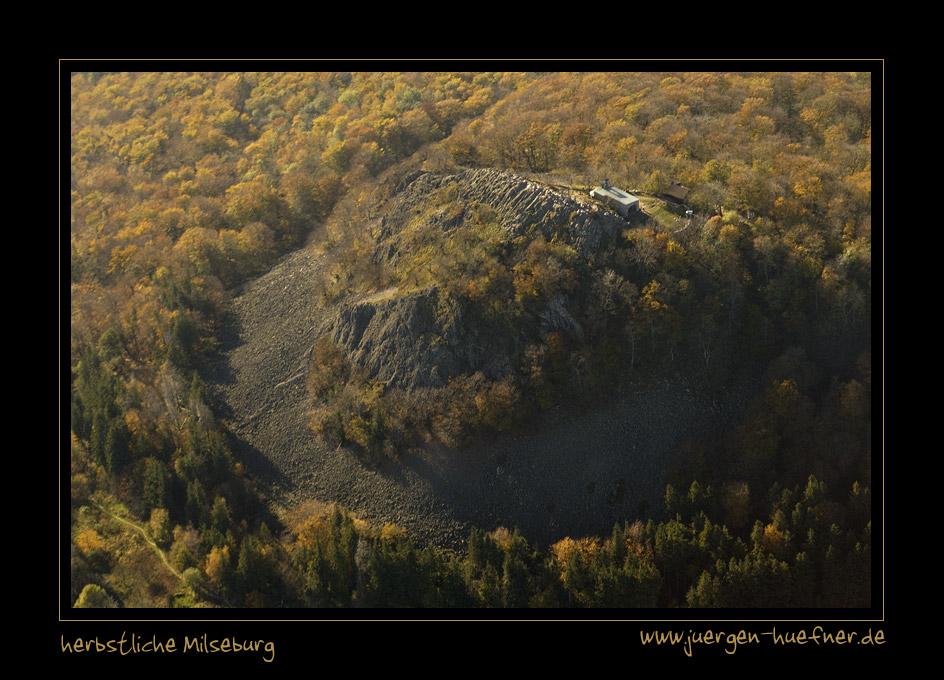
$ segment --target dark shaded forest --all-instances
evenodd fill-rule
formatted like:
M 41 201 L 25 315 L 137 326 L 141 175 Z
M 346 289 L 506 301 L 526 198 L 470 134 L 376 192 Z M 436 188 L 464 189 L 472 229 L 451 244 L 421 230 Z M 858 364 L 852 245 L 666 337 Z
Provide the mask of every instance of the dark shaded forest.
M 872 572 L 872 72 L 669 73 L 379 73 L 81 73 L 70 75 L 70 381 L 69 482 L 69 602 L 75 607 L 550 607 L 870 607 L 876 590 Z M 761 374 L 761 385 L 737 427 L 710 441 L 687 442 L 666 480 L 665 506 L 604 536 L 576 536 L 541 549 L 512 527 L 471 531 L 464 553 L 417 546 L 401 527 L 368 525 L 336 505 L 306 505 L 276 516 L 228 445 L 226 430 L 208 402 L 199 369 L 215 348 L 230 289 L 265 270 L 312 235 L 337 263 L 317 304 L 331 305 L 354 292 L 393 286 L 410 291 L 432 284 L 513 348 L 513 371 L 500 380 L 465 375 L 433 395 L 386 388 L 353 369 L 329 342 L 316 344 L 310 380 L 316 431 L 369 457 L 397 458 L 431 438 L 449 447 L 525 428 L 553 405 L 585 410 L 638 382 L 669 373 L 683 374 L 707 388 L 721 389 L 749 364 Z M 363 227 L 401 179 L 416 171 L 447 172 L 465 168 L 495 168 L 584 193 L 605 178 L 642 196 L 645 212 L 587 259 L 556 236 L 502 237 L 485 209 L 445 240 L 421 226 L 405 241 L 395 268 L 381 266 L 371 257 L 378 239 Z M 563 295 L 581 334 L 569 333 L 565 323 L 541 333 L 541 312 Z M 691 189 L 683 207 L 663 198 L 672 181 Z

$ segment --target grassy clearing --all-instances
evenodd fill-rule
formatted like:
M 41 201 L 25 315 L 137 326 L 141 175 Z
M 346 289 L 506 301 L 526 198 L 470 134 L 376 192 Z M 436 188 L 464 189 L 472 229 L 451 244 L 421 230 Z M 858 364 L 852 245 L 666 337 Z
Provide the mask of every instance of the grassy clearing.
M 657 198 L 651 197 L 639 197 L 644 212 L 660 223 L 666 230 L 673 231 L 679 227 L 676 221 L 678 215 L 666 206 L 665 202 Z

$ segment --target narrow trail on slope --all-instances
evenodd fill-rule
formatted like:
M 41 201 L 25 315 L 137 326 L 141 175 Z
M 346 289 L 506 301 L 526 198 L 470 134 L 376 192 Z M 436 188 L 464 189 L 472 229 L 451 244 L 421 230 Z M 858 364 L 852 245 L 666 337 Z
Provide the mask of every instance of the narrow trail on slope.
M 101 512 L 111 517 L 117 521 L 131 528 L 152 550 L 158 557 L 165 569 L 176 578 L 180 585 L 190 591 L 191 595 L 198 594 L 204 600 L 225 606 L 233 606 L 216 594 L 189 582 L 171 563 L 167 555 L 150 536 L 143 526 L 118 514 L 92 498 L 92 504 Z M 196 589 L 200 592 L 195 593 Z
M 218 357 L 204 372 L 216 410 L 234 435 L 236 454 L 257 478 L 276 509 L 289 510 L 308 500 L 339 504 L 357 516 L 380 525 L 390 522 L 406 529 L 418 544 L 461 549 L 472 525 L 488 530 L 501 526 L 518 527 L 529 540 L 546 545 L 565 536 L 607 535 L 615 522 L 635 519 L 641 507 L 658 508 L 664 493 L 663 476 L 671 455 L 686 437 L 697 436 L 731 423 L 746 402 L 740 389 L 728 389 L 720 404 L 700 397 L 680 379 L 669 379 L 643 388 L 592 413 L 576 417 L 555 409 L 545 415 L 531 436 L 497 438 L 459 451 L 432 449 L 377 469 L 368 467 L 347 449 L 328 445 L 309 430 L 306 374 L 310 349 L 329 311 L 318 306 L 320 276 L 329 258 L 308 246 L 285 256 L 272 270 L 235 290 Z

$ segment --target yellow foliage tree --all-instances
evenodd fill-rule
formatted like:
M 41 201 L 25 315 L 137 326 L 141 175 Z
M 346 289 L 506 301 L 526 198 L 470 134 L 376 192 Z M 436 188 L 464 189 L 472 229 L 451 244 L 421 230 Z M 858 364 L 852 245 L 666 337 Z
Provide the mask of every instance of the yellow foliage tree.
M 75 539 L 75 543 L 84 554 L 88 554 L 91 550 L 105 550 L 105 544 L 95 529 L 86 529 L 77 534 Z

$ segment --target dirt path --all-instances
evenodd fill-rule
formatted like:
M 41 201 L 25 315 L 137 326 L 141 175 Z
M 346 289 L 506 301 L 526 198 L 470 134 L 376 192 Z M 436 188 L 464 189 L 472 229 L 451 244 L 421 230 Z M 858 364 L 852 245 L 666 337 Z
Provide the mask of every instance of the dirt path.
M 188 581 L 183 575 L 174 568 L 167 555 L 150 536 L 143 526 L 116 513 L 93 499 L 92 504 L 101 512 L 131 528 L 153 551 L 157 555 L 163 566 L 172 576 L 176 578 L 181 587 L 187 590 L 192 597 L 198 595 L 193 590 L 197 587 Z M 207 601 L 226 606 L 232 606 L 230 603 L 203 588 L 199 588 L 199 597 Z
M 617 403 L 577 419 L 552 410 L 533 436 L 500 439 L 463 451 L 431 451 L 376 470 L 365 466 L 347 450 L 325 445 L 308 429 L 305 381 L 309 349 L 316 338 L 324 314 L 316 305 L 319 275 L 327 260 L 305 247 L 285 257 L 274 269 L 235 292 L 232 314 L 222 335 L 220 356 L 205 373 L 218 412 L 236 436 L 236 454 L 261 481 L 275 507 L 289 509 L 306 500 L 338 503 L 358 516 L 382 525 L 391 521 L 409 531 L 419 543 L 461 548 L 472 524 L 490 530 L 498 526 L 519 527 L 529 539 L 544 544 L 568 535 L 609 534 L 615 521 L 633 520 L 640 506 L 657 507 L 663 495 L 662 479 L 669 455 L 683 438 L 730 421 L 742 400 L 733 395 L 723 406 L 701 400 L 680 381 L 669 381 L 641 389 Z

